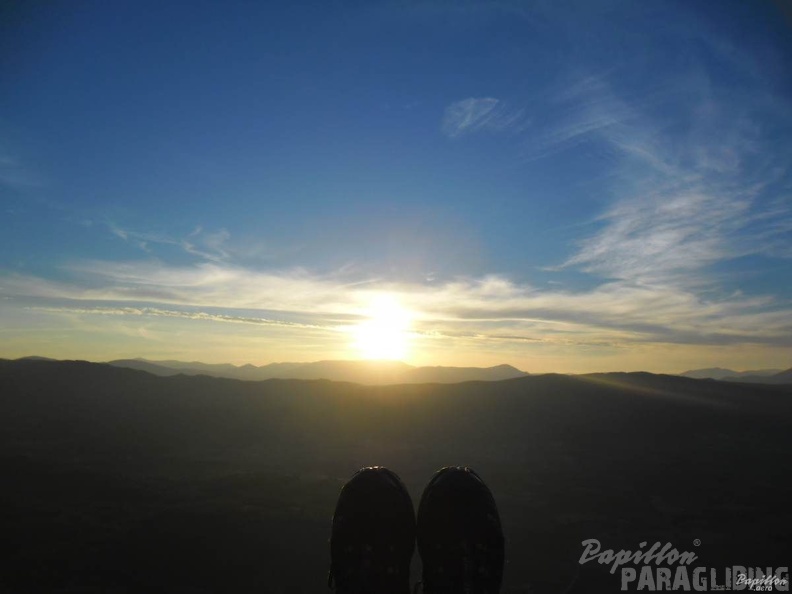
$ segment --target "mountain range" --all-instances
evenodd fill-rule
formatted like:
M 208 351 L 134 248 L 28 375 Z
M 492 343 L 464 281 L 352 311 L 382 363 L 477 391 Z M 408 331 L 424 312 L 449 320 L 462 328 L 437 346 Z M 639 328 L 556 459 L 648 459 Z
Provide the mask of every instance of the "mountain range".
M 184 362 L 172 360 L 154 361 L 138 358 L 109 361 L 110 365 L 146 371 L 158 376 L 189 375 L 199 375 L 253 381 L 272 379 L 287 379 L 344 381 L 368 385 L 410 384 L 429 383 L 458 383 L 468 381 L 497 381 L 529 375 L 509 365 L 500 365 L 486 368 L 470 367 L 417 367 L 398 361 L 329 360 L 307 363 L 274 363 L 262 366 L 248 365 L 237 366 L 230 364 L 209 364 L 198 362 Z
M 696 379 L 710 379 L 748 383 L 781 384 L 792 383 L 792 368 L 784 370 L 778 369 L 772 369 L 750 370 L 740 372 L 725 368 L 715 367 L 685 371 L 679 375 Z
M 258 366 L 253 365 L 211 364 L 196 361 L 188 362 L 173 360 L 150 360 L 143 358 L 111 360 L 107 364 L 117 367 L 139 370 L 163 377 L 182 375 L 195 376 L 199 375 L 248 381 L 260 381 L 273 379 L 326 380 L 372 385 L 421 384 L 425 383 L 450 384 L 471 381 L 499 381 L 527 376 L 531 374 L 506 364 L 489 367 L 414 366 L 398 361 L 340 360 L 326 360 L 314 362 L 281 362 Z M 722 381 L 761 384 L 792 384 L 792 369 L 763 369 L 740 371 L 719 367 L 689 370 L 675 375 L 693 379 L 710 379 Z M 35 361 L 55 361 L 47 357 L 29 356 L 21 359 Z

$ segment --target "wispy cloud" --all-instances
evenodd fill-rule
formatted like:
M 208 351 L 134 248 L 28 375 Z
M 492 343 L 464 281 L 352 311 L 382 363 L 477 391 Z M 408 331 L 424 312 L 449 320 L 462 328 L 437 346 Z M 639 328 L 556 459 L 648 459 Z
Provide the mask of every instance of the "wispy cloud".
M 444 113 L 442 124 L 442 130 L 445 135 L 454 138 L 477 132 L 490 132 L 519 131 L 528 125 L 524 110 L 510 107 L 500 100 L 493 98 L 468 98 L 453 103 L 447 107 Z
M 729 105 L 728 98 L 703 96 L 684 121 L 688 129 L 683 133 L 667 134 L 648 115 L 634 116 L 628 122 L 617 114 L 606 120 L 618 123 L 604 127 L 592 124 L 598 142 L 605 143 L 622 157 L 617 181 L 631 192 L 619 198 L 599 219 L 604 226 L 598 233 L 581 242 L 579 252 L 566 261 L 565 266 L 578 266 L 589 272 L 613 278 L 653 281 L 685 280 L 701 282 L 704 268 L 713 263 L 751 254 L 783 256 L 787 253 L 781 246 L 790 244 L 786 234 L 792 225 L 789 191 L 779 190 L 782 183 L 789 183 L 789 165 L 784 159 L 770 157 L 776 153 L 772 136 L 761 131 L 759 121 Z M 612 97 L 613 91 L 600 87 L 590 92 Z M 618 105 L 618 100 L 594 101 L 598 105 Z M 603 120 L 601 115 L 591 117 L 598 122 Z
M 298 329 L 334 329 L 332 327 L 251 316 L 231 315 L 199 311 L 172 310 L 149 307 L 111 307 L 101 306 L 85 307 L 63 306 L 32 306 L 27 308 L 32 311 L 38 311 L 52 313 L 88 314 L 95 315 L 165 317 L 193 320 L 275 327 Z
M 230 253 L 226 245 L 231 236 L 226 229 L 210 232 L 205 230 L 200 226 L 196 227 L 192 232 L 183 237 L 174 237 L 166 234 L 151 232 L 144 232 L 125 228 L 106 220 L 105 224 L 112 234 L 126 242 L 131 243 L 147 253 L 151 253 L 155 245 L 174 246 L 180 248 L 185 252 L 206 261 L 215 262 L 222 262 L 230 259 Z
M 203 258 L 210 261 L 219 262 L 227 260 L 230 256 L 225 243 L 230 239 L 230 234 L 225 228 L 215 232 L 206 232 L 203 228 L 199 226 L 186 238 L 178 242 L 184 250 L 189 253 Z
M 683 274 L 696 273 L 705 266 L 736 255 L 736 247 L 729 243 L 730 236 L 744 226 L 751 206 L 750 197 L 743 194 L 728 195 L 714 192 L 704 186 L 680 189 L 676 188 L 656 194 L 620 201 L 601 218 L 607 224 L 602 231 L 582 242 L 580 251 L 566 262 L 564 266 L 578 266 L 589 272 L 612 278 L 649 282 L 668 281 L 672 275 L 681 280 Z
M 153 303 L 186 306 L 205 306 L 264 311 L 299 312 L 322 314 L 350 311 L 356 304 L 348 300 L 360 286 L 332 275 L 312 275 L 301 269 L 267 272 L 260 272 L 236 266 L 205 262 L 189 266 L 169 265 L 157 260 L 123 262 L 94 260 L 73 263 L 63 268 L 63 272 L 70 276 L 70 281 L 57 281 L 32 276 L 8 275 L 0 279 L 0 292 L 10 295 L 72 300 Z

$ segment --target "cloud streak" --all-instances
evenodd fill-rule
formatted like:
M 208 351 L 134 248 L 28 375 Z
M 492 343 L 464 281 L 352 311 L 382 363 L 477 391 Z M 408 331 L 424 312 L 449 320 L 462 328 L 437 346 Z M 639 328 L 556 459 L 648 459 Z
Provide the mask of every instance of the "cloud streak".
M 511 108 L 498 99 L 486 97 L 487 98 L 469 98 L 450 104 L 445 110 L 442 122 L 442 133 L 451 138 L 457 138 L 465 135 L 483 132 L 519 132 L 528 125 L 524 110 Z
M 53 307 L 34 306 L 26 309 L 33 311 L 39 311 L 49 313 L 59 313 L 122 316 L 166 317 L 204 321 L 261 326 L 268 326 L 295 329 L 327 330 L 332 328 L 315 324 L 308 324 L 258 317 L 220 314 L 201 311 L 187 311 L 171 310 L 149 307 L 71 307 L 67 306 Z
M 177 238 L 164 234 L 138 231 L 124 228 L 112 222 L 104 222 L 112 234 L 126 242 L 131 243 L 147 253 L 153 253 L 153 246 L 157 245 L 178 247 L 187 253 L 206 261 L 219 263 L 227 260 L 232 256 L 226 245 L 231 236 L 227 229 L 221 229 L 215 232 L 207 232 L 200 225 L 185 237 Z

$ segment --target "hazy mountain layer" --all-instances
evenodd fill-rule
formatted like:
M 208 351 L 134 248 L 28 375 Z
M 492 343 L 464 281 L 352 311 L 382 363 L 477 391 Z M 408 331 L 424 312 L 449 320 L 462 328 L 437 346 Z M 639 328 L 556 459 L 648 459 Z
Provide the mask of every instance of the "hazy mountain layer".
M 111 365 L 143 370 L 162 376 L 181 374 L 190 375 L 205 375 L 235 379 L 259 381 L 270 379 L 323 379 L 373 385 L 425 383 L 457 383 L 467 381 L 496 381 L 529 375 L 507 364 L 488 368 L 464 367 L 416 367 L 397 361 L 323 361 L 307 363 L 275 363 L 263 366 L 219 364 L 208 364 L 197 362 L 163 361 L 150 361 L 143 359 L 109 361 Z
M 681 376 L 699 379 L 714 379 L 728 381 L 734 381 L 748 383 L 754 383 L 777 384 L 792 383 L 792 368 L 785 370 L 773 369 L 751 370 L 739 372 L 733 370 L 721 368 L 707 368 L 705 369 L 691 370 L 680 374 Z

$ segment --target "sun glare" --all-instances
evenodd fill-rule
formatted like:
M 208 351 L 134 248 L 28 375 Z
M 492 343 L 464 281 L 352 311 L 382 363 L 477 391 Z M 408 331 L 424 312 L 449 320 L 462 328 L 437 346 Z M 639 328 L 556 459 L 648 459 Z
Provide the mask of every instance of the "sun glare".
M 400 305 L 396 299 L 391 296 L 381 296 L 372 301 L 366 312 L 367 319 L 353 328 L 354 346 L 362 358 L 374 360 L 397 360 L 402 359 L 408 354 L 411 319 L 410 313 Z

